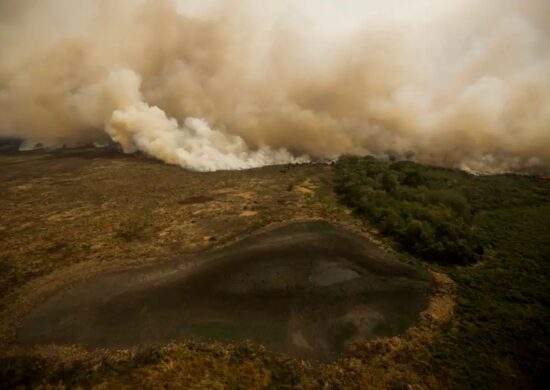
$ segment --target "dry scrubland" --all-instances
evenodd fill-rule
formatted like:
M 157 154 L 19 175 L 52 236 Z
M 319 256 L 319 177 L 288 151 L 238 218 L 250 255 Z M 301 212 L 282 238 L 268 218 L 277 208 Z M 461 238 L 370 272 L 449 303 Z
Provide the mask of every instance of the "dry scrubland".
M 4 155 L 0 157 L 0 194 L 3 200 L 0 204 L 1 262 L 0 294 L 6 296 L 29 281 L 69 266 L 80 266 L 77 273 L 109 268 L 124 267 L 165 260 L 182 253 L 194 252 L 225 243 L 268 224 L 290 220 L 329 216 L 337 212 L 314 194 L 331 196 L 331 168 L 324 166 L 271 167 L 247 171 L 218 172 L 206 174 L 191 172 L 144 157 L 126 156 L 107 150 L 58 151 L 52 154 L 37 153 Z
M 7 153 L 0 154 L 0 251 L 1 337 L 2 349 L 0 378 L 5 387 L 29 385 L 59 388 L 79 386 L 105 388 L 129 387 L 210 388 L 390 388 L 539 387 L 544 379 L 541 374 L 548 359 L 544 322 L 548 317 L 548 296 L 543 287 L 548 278 L 548 247 L 543 238 L 548 232 L 550 184 L 532 179 L 528 186 L 519 178 L 497 178 L 482 187 L 460 173 L 442 170 L 438 175 L 456 176 L 461 188 L 480 188 L 471 193 L 475 207 L 470 219 L 487 247 L 483 258 L 475 265 L 460 266 L 424 262 L 438 282 L 428 309 L 421 314 L 418 325 L 399 337 L 354 345 L 342 359 L 330 364 L 302 361 L 275 354 L 253 344 L 185 343 L 133 351 L 86 351 L 79 348 L 43 347 L 23 350 L 12 343 L 18 319 L 43 298 L 63 285 L 103 272 L 170 260 L 180 255 L 228 244 L 249 233 L 292 220 L 325 219 L 366 235 L 389 250 L 401 248 L 398 236 L 378 233 L 379 224 L 360 208 L 354 211 L 342 205 L 334 191 L 335 175 L 344 176 L 350 173 L 325 165 L 279 166 L 236 172 L 194 173 L 140 156 L 126 156 L 106 150 L 63 150 L 55 152 Z M 494 205 L 484 192 L 496 194 L 495 199 L 510 197 L 518 201 Z M 356 185 L 369 187 L 368 191 L 379 191 L 373 181 Z M 377 209 L 390 198 L 378 197 Z M 402 253 L 403 261 L 418 262 L 410 256 Z

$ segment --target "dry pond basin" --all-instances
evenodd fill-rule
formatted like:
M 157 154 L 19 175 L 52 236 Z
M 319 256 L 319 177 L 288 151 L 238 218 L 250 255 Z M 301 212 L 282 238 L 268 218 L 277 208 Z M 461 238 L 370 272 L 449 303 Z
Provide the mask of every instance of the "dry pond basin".
M 398 260 L 363 237 L 320 220 L 290 224 L 251 236 L 231 246 L 143 268 L 101 275 L 70 286 L 54 294 L 28 314 L 18 333 L 18 343 L 24 345 L 53 344 L 76 344 L 91 348 L 113 348 L 139 346 L 185 340 L 218 340 L 227 341 L 250 340 L 295 357 L 334 360 L 350 342 L 399 334 L 415 323 L 420 312 L 426 308 L 432 284 L 426 272 Z

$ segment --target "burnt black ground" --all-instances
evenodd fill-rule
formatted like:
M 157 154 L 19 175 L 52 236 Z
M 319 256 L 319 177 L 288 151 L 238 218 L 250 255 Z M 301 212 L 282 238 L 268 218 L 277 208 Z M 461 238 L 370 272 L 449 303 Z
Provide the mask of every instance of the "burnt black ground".
M 90 347 L 121 347 L 162 343 L 184 339 L 253 340 L 276 350 L 300 357 L 311 357 L 324 360 L 334 358 L 349 341 L 398 334 L 411 325 L 427 305 L 430 287 L 428 278 L 411 266 L 401 263 L 363 238 L 323 222 L 307 222 L 292 224 L 250 237 L 227 248 L 150 267 L 99 276 L 58 292 L 29 314 L 18 334 L 18 342 L 25 345 L 44 344 L 78 344 Z

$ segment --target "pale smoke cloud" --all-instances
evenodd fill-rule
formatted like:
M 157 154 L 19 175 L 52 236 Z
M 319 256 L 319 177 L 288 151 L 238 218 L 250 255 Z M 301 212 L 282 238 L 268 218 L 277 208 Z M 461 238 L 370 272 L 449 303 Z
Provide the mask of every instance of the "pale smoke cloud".
M 0 135 L 17 136 L 47 145 L 115 141 L 126 152 L 142 151 L 167 162 L 198 170 L 239 169 L 304 160 L 298 156 L 331 157 L 344 153 L 396 154 L 427 163 L 484 171 L 519 171 L 550 170 L 550 2 L 543 0 L 513 1 L 423 0 L 424 7 L 394 7 L 391 15 L 369 17 L 355 28 L 330 30 L 330 19 L 318 19 L 306 9 L 316 2 L 300 8 L 295 2 L 224 1 L 198 16 L 185 16 L 169 0 L 82 0 L 78 2 L 64 0 L 24 1 L 6 0 L 0 4 L 0 102 Z
M 127 154 L 140 150 L 169 163 L 201 171 L 207 171 L 254 168 L 267 165 L 302 162 L 308 161 L 307 157 L 294 158 L 286 149 L 274 150 L 268 147 L 261 147 L 254 151 L 250 151 L 243 139 L 237 136 L 232 136 L 211 128 L 204 120 L 195 118 L 186 118 L 184 127 L 180 127 L 175 119 L 168 118 L 164 112 L 157 107 L 151 107 L 144 103 L 140 103 L 123 110 L 116 110 L 105 128 L 107 132 L 115 142 L 119 143 Z
M 95 127 L 103 127 L 112 140 L 121 146 L 125 153 L 144 152 L 168 163 L 200 171 L 208 171 L 255 168 L 268 165 L 305 162 L 309 159 L 304 156 L 296 158 L 284 149 L 274 149 L 262 145 L 254 151 L 250 150 L 242 138 L 234 135 L 229 135 L 219 130 L 212 129 L 204 120 L 190 117 L 185 120 L 184 126 L 180 126 L 176 120 L 168 117 L 164 111 L 157 107 L 146 104 L 140 92 L 141 78 L 134 72 L 127 69 L 111 71 L 107 79 L 80 92 L 73 100 L 75 109 Z

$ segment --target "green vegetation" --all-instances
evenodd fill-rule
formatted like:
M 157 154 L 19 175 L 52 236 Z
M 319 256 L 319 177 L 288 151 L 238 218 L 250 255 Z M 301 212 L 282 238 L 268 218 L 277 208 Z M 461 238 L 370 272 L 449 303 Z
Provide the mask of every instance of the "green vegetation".
M 351 156 L 347 156 L 340 159 L 336 166 L 335 190 L 343 203 L 353 208 L 357 213 L 379 228 L 383 234 L 392 237 L 410 253 L 426 259 L 446 264 L 465 264 L 475 262 L 483 253 L 483 246 L 471 223 L 473 208 L 469 201 L 467 192 L 460 186 L 465 180 L 465 174 L 459 174 L 441 169 L 424 167 L 410 162 L 385 162 L 369 157 L 364 158 Z
M 526 205 L 535 205 L 548 200 L 549 196 L 544 186 L 525 186 L 523 182 L 531 184 L 537 183 L 537 179 L 527 177 L 505 176 L 477 177 L 463 172 L 424 166 L 410 162 L 388 162 L 369 157 L 344 156 L 336 164 L 335 190 L 341 202 L 355 210 L 357 214 L 379 228 L 382 234 L 393 238 L 408 252 L 427 260 L 447 264 L 465 264 L 474 263 L 483 255 L 485 243 L 479 233 L 479 227 L 474 222 L 474 216 L 486 210 Z
M 547 370 L 550 365 L 550 315 L 549 311 L 550 299 L 549 283 L 550 267 L 550 201 L 545 203 L 516 207 L 508 207 L 479 213 L 475 222 L 481 233 L 491 245 L 495 255 L 479 266 L 450 270 L 451 275 L 457 283 L 459 290 L 459 298 L 456 316 L 443 335 L 432 347 L 434 361 L 446 375 L 446 380 L 455 387 L 466 382 L 471 388 L 547 388 Z M 525 184 L 524 189 L 546 188 L 546 195 L 550 195 L 550 186 L 537 184 L 518 177 L 514 179 Z
M 475 176 L 459 171 L 424 166 L 408 162 L 391 163 L 370 158 L 342 157 L 336 166 L 335 189 L 343 203 L 353 208 L 359 216 L 380 228 L 382 234 L 394 239 L 406 250 L 425 259 L 439 261 L 457 284 L 458 301 L 454 319 L 430 347 L 431 359 L 416 362 L 417 370 L 435 373 L 445 388 L 548 388 L 546 370 L 550 365 L 550 308 L 549 278 L 550 274 L 550 181 L 544 178 L 513 175 Z M 483 259 L 478 265 L 455 267 Z M 482 244 L 485 248 L 485 257 L 480 256 Z

